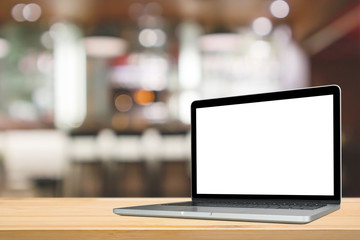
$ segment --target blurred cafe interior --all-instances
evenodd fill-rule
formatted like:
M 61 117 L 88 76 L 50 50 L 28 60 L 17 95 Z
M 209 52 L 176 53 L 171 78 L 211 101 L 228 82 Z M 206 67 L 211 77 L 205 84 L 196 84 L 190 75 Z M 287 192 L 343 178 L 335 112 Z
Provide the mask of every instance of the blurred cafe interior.
M 178 0 L 13 0 L 0 2 L 0 197 L 190 197 L 190 103 L 196 99 L 238 95 L 330 84 L 338 84 L 342 90 L 343 197 L 360 196 L 360 65 L 360 4 L 359 0 Z

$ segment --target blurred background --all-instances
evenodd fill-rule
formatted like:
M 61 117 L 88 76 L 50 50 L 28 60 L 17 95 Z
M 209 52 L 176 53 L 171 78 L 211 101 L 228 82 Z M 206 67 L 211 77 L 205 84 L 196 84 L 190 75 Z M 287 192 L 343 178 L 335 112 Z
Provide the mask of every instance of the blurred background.
M 123 197 L 190 196 L 190 127 L 190 103 L 196 99 L 237 95 L 329 84 L 337 84 L 342 88 L 343 196 L 360 196 L 360 131 L 360 2 L 356 0 L 318 0 L 314 1 L 292 0 L 120 0 L 13 0 L 0 2 L 0 197 Z

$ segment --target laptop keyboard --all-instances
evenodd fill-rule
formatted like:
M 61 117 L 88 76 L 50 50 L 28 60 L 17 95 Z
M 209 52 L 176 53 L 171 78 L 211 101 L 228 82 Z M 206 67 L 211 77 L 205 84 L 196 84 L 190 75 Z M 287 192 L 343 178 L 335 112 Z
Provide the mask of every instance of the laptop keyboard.
M 192 206 L 215 207 L 223 207 L 246 208 L 253 208 L 276 209 L 293 209 L 308 210 L 312 210 L 327 206 L 324 204 L 313 202 L 302 203 L 294 202 L 250 202 L 252 201 L 246 202 L 242 202 L 238 203 L 232 202 L 194 202 L 190 201 L 192 202 L 185 202 L 171 203 L 163 204 L 161 205 L 178 206 Z

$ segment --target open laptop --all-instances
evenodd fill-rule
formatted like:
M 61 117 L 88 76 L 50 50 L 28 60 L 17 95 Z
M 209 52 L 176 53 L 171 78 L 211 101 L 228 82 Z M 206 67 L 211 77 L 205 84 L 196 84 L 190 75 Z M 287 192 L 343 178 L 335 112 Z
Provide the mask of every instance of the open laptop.
M 292 223 L 308 223 L 340 208 L 341 196 L 341 145 L 340 88 L 336 85 L 317 87 L 278 92 L 194 101 L 191 106 L 192 172 L 192 201 L 186 202 L 117 208 L 113 212 L 122 215 L 192 218 Z

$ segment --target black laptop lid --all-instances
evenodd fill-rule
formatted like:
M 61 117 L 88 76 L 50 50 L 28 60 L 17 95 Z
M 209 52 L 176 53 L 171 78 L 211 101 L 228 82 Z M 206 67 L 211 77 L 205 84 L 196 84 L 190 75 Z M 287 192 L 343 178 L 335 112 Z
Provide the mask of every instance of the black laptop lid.
M 192 198 L 265 199 L 340 200 L 341 188 L 340 173 L 341 169 L 340 118 L 340 90 L 338 86 L 328 86 L 278 92 L 215 99 L 201 100 L 193 102 L 191 108 L 192 156 Z

